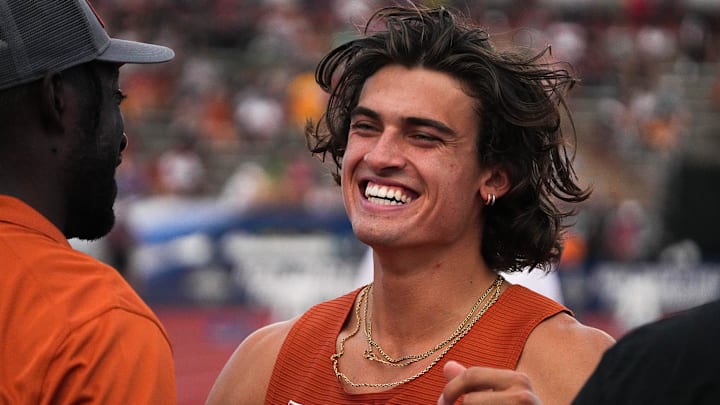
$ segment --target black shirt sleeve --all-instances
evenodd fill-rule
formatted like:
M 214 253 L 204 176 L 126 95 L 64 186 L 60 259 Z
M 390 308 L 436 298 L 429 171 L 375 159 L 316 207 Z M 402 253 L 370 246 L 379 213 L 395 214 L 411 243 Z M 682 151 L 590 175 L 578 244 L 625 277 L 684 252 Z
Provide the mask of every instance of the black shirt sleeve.
M 720 303 L 714 302 L 673 317 L 644 326 L 625 336 L 606 352 L 597 368 L 574 401 L 573 405 L 602 404 L 720 404 Z

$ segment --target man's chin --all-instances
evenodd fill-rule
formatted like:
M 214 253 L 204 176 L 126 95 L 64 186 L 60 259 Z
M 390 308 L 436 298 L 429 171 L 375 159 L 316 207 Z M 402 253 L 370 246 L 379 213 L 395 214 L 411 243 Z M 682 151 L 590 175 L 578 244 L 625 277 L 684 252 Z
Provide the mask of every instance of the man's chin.
M 115 223 L 115 216 L 113 211 L 111 210 L 109 214 L 104 215 L 103 218 L 95 218 L 95 220 L 85 220 L 78 224 L 74 229 L 70 230 L 66 236 L 68 239 L 75 238 L 86 241 L 96 241 L 107 235 L 112 229 Z

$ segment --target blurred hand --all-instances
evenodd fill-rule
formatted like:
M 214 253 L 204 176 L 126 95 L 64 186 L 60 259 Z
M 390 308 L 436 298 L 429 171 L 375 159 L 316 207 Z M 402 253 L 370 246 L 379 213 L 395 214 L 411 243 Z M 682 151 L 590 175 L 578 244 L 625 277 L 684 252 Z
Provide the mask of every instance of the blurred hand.
M 468 405 L 485 404 L 507 404 L 537 405 L 542 404 L 533 390 L 529 379 L 525 374 L 512 370 L 481 367 L 473 367 L 467 368 L 454 361 L 449 361 L 444 367 L 443 372 L 448 381 L 438 401 L 438 405 L 452 405 L 464 394 L 462 404 Z

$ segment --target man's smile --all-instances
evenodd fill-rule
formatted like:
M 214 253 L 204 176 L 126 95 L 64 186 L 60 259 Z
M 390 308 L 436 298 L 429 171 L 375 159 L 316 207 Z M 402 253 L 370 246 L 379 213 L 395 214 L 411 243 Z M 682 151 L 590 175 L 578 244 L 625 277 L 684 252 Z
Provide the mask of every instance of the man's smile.
M 364 196 L 371 202 L 375 204 L 386 205 L 403 205 L 411 202 L 414 199 L 402 188 L 393 186 L 381 185 L 372 182 L 368 182 L 365 187 Z

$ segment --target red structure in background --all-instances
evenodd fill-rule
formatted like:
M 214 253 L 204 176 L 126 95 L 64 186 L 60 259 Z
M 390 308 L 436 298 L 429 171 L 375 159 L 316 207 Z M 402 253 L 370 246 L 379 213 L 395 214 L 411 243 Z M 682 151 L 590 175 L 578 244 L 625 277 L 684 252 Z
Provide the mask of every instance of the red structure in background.
M 243 306 L 225 307 L 167 307 L 153 308 L 168 332 L 173 346 L 177 378 L 178 405 L 192 405 L 204 403 L 213 383 L 231 354 L 240 342 L 254 330 L 271 322 L 271 315 L 268 310 Z

